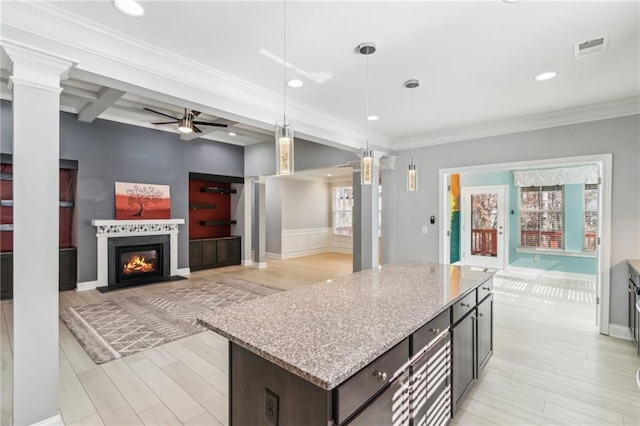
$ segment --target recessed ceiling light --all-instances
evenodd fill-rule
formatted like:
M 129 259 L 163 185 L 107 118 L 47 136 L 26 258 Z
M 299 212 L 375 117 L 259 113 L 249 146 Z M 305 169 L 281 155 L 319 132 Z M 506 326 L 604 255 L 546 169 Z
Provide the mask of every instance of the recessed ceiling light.
M 519 0 L 503 0 L 504 2 L 509 3 L 516 3 L 521 1 Z
M 327 174 L 328 177 L 331 177 L 333 175 L 331 174 Z
M 228 135 L 231 136 L 236 136 L 236 133 L 233 132 L 229 132 Z
M 379 119 L 379 116 L 375 115 L 369 115 L 367 118 L 367 120 L 371 121 L 375 121 Z
M 145 15 L 145 10 L 137 1 L 133 0 L 114 0 L 113 3 L 117 10 L 129 16 L 136 17 L 141 17 Z
M 298 88 L 302 87 L 304 83 L 300 80 L 296 79 L 293 79 L 286 82 L 287 86 L 294 88 Z
M 557 73 L 555 72 L 544 72 L 535 77 L 535 80 L 538 81 L 544 81 L 552 79 L 557 76 Z

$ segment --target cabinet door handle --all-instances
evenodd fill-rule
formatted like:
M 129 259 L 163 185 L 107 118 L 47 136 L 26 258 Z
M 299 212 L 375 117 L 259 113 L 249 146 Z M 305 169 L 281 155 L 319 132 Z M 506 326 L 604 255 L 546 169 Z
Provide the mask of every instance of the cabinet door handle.
M 465 303 L 464 303 L 459 304 L 463 307 L 465 307 L 469 308 L 470 306 L 469 304 Z
M 378 379 L 379 380 L 386 381 L 387 379 L 387 373 L 385 372 L 381 372 L 374 370 L 374 374 Z
M 484 287 L 483 285 L 482 289 L 485 290 L 489 291 L 492 289 L 489 287 Z
M 629 287 L 628 290 L 629 293 L 632 293 L 633 291 L 631 287 Z
M 477 317 L 479 318 L 483 317 L 483 313 L 478 313 Z
M 440 333 L 440 329 L 438 328 L 431 328 L 430 331 L 435 334 L 439 334 Z
M 416 374 L 415 381 L 418 382 L 422 380 L 422 374 L 418 374 L 417 376 Z

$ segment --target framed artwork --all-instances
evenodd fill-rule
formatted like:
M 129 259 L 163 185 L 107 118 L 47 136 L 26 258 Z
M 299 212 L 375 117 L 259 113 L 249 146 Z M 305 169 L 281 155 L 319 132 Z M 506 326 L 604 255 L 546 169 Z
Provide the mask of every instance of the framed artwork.
M 170 202 L 170 185 L 165 185 L 147 184 L 137 183 L 115 182 L 115 220 L 122 220 L 151 219 L 171 219 Z

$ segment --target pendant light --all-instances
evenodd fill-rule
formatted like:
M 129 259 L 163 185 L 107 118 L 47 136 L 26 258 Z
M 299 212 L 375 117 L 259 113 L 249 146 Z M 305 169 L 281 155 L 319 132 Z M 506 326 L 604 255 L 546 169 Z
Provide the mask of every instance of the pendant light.
M 287 87 L 286 74 L 287 65 L 286 54 L 286 0 L 283 3 L 283 20 L 284 24 L 283 39 L 283 120 L 276 122 L 275 127 L 276 161 L 276 175 L 289 175 L 294 173 L 294 141 L 293 130 L 291 124 L 287 122 L 286 111 L 286 91 Z
M 404 87 L 411 90 L 411 151 L 410 160 L 408 165 L 407 176 L 407 191 L 413 192 L 418 190 L 418 174 L 414 160 L 413 155 L 413 147 L 414 125 L 414 96 L 413 89 L 419 87 L 419 81 L 416 79 L 412 79 L 404 82 Z
M 373 162 L 372 151 L 370 150 L 368 140 L 367 140 L 365 148 L 362 153 L 361 164 L 361 185 L 371 185 L 373 182 Z M 366 101 L 366 118 L 371 121 L 371 116 L 369 112 L 368 85 L 369 75 L 369 55 L 370 55 L 376 52 L 376 45 L 372 42 L 366 42 L 361 44 L 357 47 L 357 51 L 366 57 L 366 77 L 365 81 Z

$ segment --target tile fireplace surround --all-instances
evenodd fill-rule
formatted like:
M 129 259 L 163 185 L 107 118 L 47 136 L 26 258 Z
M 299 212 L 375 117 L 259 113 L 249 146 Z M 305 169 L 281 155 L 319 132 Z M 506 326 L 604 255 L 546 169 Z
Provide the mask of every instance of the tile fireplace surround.
M 84 290 L 108 285 L 108 239 L 113 238 L 158 235 L 170 235 L 170 276 L 178 275 L 178 225 L 185 224 L 185 219 L 160 219 L 158 220 L 92 220 L 92 225 L 96 227 L 97 247 L 97 280 L 94 285 L 86 285 L 78 286 L 78 290 Z

